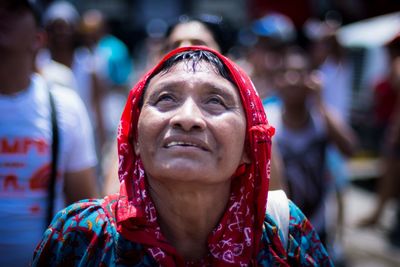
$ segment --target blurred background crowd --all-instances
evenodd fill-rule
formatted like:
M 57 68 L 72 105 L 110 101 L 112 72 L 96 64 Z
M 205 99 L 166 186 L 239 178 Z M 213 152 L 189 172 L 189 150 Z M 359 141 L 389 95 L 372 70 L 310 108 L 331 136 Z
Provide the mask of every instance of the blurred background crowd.
M 46 0 L 42 2 L 43 14 L 43 27 L 46 33 L 45 44 L 36 57 L 36 70 L 50 81 L 75 89 L 84 102 L 92 124 L 98 159 L 98 182 L 104 193 L 110 193 L 118 182 L 115 169 L 115 138 L 120 115 L 130 88 L 163 54 L 176 47 L 190 44 L 211 46 L 238 62 L 251 76 L 265 107 L 269 121 L 277 130 L 274 141 L 281 179 L 278 183 L 309 217 L 327 246 L 337 266 L 397 266 L 400 262 L 400 24 L 400 2 L 395 0 L 293 0 L 203 0 L 199 1 L 179 0 L 83 0 L 58 1 Z M 190 25 L 191 20 L 199 23 Z M 186 24 L 186 28 L 177 27 Z

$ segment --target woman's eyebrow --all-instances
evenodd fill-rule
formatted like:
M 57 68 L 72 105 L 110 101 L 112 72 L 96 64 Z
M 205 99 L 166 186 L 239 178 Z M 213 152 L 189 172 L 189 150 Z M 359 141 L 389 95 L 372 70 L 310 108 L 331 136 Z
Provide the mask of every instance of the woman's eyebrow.
M 213 81 L 204 81 L 201 86 L 204 88 L 204 93 L 211 93 L 220 95 L 225 98 L 234 101 L 240 101 L 231 92 L 230 94 L 230 90 L 226 88 L 227 84 L 223 84 Z M 189 80 L 172 80 L 168 81 L 163 81 L 157 84 L 152 86 L 151 91 L 152 93 L 156 93 L 161 91 L 166 90 L 174 92 L 181 91 L 183 87 L 184 88 L 188 81 Z M 238 90 L 235 85 L 231 85 L 229 81 L 229 85 L 233 87 L 232 89 L 238 91 Z
M 173 91 L 177 91 L 180 86 L 184 85 L 185 81 L 166 81 L 153 85 L 150 89 L 149 87 L 150 91 L 155 92 L 166 90 Z
M 224 85 L 217 84 L 213 82 L 207 82 L 206 84 L 208 91 L 208 93 L 214 93 L 222 96 L 223 97 L 227 99 L 231 99 L 233 101 L 240 101 L 239 91 L 238 90 L 236 86 L 232 85 L 231 84 L 233 90 L 237 92 L 237 95 L 236 95 L 232 92 Z

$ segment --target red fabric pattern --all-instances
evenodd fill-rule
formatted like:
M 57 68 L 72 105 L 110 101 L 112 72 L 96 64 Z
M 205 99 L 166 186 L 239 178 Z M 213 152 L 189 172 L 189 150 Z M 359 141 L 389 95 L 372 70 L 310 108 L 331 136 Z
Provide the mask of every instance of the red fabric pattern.
M 132 142 L 135 138 L 139 115 L 139 101 L 148 78 L 155 71 L 169 58 L 181 52 L 189 50 L 204 50 L 209 51 L 217 55 L 229 71 L 239 89 L 242 102 L 247 117 L 246 144 L 252 163 L 240 166 L 232 178 L 232 189 L 228 207 L 220 222 L 208 238 L 209 256 L 204 260 L 204 264 L 213 264 L 211 266 L 256 265 L 256 255 L 264 246 L 260 244 L 263 224 L 265 216 L 270 172 L 270 160 L 271 138 L 274 133 L 274 129 L 268 125 L 267 119 L 262 104 L 252 83 L 247 75 L 233 62 L 211 49 L 204 47 L 186 47 L 176 49 L 165 56 L 158 65 L 147 73 L 136 85 L 131 91 L 121 118 L 118 134 L 119 178 L 121 183 L 120 194 L 116 209 L 116 214 L 118 231 L 127 239 L 144 245 L 149 253 L 162 266 L 183 266 L 187 265 L 182 258 L 163 236 L 158 225 L 156 209 L 147 191 L 145 173 L 140 159 L 135 155 Z

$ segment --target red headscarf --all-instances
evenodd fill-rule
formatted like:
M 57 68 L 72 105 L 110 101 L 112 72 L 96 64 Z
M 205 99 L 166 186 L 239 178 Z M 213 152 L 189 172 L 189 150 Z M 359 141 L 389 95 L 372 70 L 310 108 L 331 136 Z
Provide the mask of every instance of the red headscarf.
M 263 224 L 265 218 L 270 169 L 271 138 L 274 133 L 274 129 L 268 125 L 267 119 L 262 104 L 250 79 L 235 63 L 211 49 L 204 47 L 185 47 L 173 50 L 162 59 L 160 63 L 147 73 L 130 92 L 120 123 L 118 133 L 119 177 L 121 183 L 119 200 L 116 205 L 116 215 L 118 232 L 131 241 L 142 244 L 152 257 L 162 266 L 184 266 L 185 262 L 163 236 L 158 225 L 156 209 L 150 197 L 146 186 L 145 171 L 140 159 L 134 152 L 133 141 L 136 133 L 140 111 L 139 103 L 144 87 L 152 73 L 159 69 L 166 60 L 181 52 L 191 50 L 204 50 L 215 54 L 227 68 L 240 93 L 242 104 L 246 114 L 247 123 L 246 136 L 246 146 L 247 152 L 251 159 L 251 164 L 240 166 L 232 178 L 231 193 L 227 208 L 221 220 L 212 233 L 208 236 L 208 248 L 210 252 L 205 261 L 214 266 L 255 265 L 255 259 L 262 245 L 260 244 Z

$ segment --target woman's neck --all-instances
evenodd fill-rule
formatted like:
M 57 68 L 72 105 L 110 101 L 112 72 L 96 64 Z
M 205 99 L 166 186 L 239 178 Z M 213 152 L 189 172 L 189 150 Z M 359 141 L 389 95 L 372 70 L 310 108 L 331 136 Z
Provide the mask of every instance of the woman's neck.
M 186 260 L 198 260 L 203 258 L 207 253 L 207 239 L 209 235 L 219 222 L 225 210 L 229 199 L 230 189 L 230 182 L 208 185 L 204 185 L 181 183 L 171 183 L 169 180 L 166 184 L 159 181 L 149 179 L 150 193 L 156 207 L 158 214 L 158 218 L 161 230 L 169 242 L 176 248 L 178 252 Z

